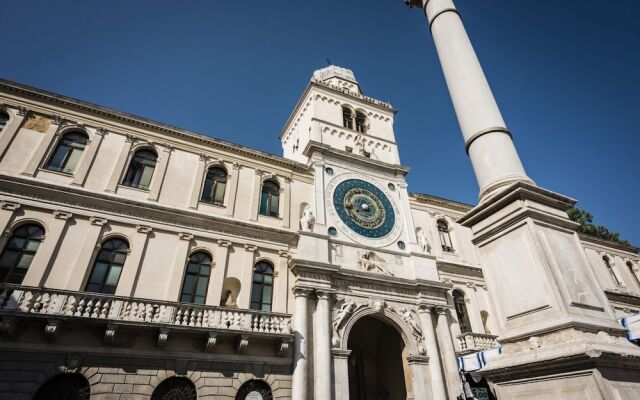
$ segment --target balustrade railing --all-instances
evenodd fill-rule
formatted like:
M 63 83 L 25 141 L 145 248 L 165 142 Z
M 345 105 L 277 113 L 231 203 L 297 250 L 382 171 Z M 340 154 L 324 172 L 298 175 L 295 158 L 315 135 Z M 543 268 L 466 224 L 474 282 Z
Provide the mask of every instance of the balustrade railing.
M 497 336 L 485 334 L 473 333 L 465 333 L 458 336 L 458 345 L 459 353 L 469 353 L 487 350 L 495 348 L 500 346 L 496 339 L 497 339 Z
M 291 333 L 291 316 L 286 314 L 211 306 L 158 301 L 100 294 L 28 287 L 16 285 L 0 286 L 0 313 L 7 312 L 95 319 L 110 321 L 122 321 L 217 329 L 287 335 Z

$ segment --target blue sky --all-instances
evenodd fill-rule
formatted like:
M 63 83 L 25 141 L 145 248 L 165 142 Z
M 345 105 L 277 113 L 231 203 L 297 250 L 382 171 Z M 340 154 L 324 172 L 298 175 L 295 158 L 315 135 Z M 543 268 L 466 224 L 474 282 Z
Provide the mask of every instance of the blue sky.
M 96 1 L 33 1 L 3 2 L 0 23 L 3 35 L 0 77 L 74 97 L 277 154 L 282 154 L 277 136 L 314 70 L 326 66 L 326 59 L 352 69 L 367 95 L 391 102 L 398 111 L 395 128 L 403 163 L 413 168 L 408 178 L 411 191 L 428 193 L 468 203 L 476 203 L 478 188 L 462 140 L 434 47 L 421 11 L 407 9 L 401 0 L 245 1 Z M 529 175 L 543 187 L 571 196 L 596 216 L 595 221 L 621 233 L 623 237 L 640 246 L 637 210 L 640 187 L 638 183 L 639 162 L 640 68 L 640 1 L 634 0 L 594 0 L 557 0 L 546 6 L 538 0 L 457 0 L 457 5 Z

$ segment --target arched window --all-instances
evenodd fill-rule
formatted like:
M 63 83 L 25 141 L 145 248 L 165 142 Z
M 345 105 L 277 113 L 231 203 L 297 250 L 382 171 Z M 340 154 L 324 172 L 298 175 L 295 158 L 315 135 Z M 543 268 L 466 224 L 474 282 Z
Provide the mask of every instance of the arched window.
M 446 252 L 454 252 L 453 247 L 447 222 L 441 219 L 437 221 L 437 224 L 442 250 Z
M 183 377 L 171 377 L 162 381 L 154 390 L 151 397 L 151 400 L 197 400 L 197 393 L 195 385 L 188 379 Z
M 122 239 L 116 238 L 105 241 L 102 244 L 96 258 L 89 280 L 86 285 L 85 291 L 109 294 L 114 294 L 128 253 L 129 247 L 127 242 Z
M 461 333 L 467 333 L 471 332 L 471 327 L 466 306 L 464 293 L 458 290 L 454 290 L 452 294 L 455 309 Z
M 634 269 L 634 266 L 632 262 L 631 261 L 627 261 L 626 264 L 628 268 L 630 273 L 634 278 L 635 281 L 638 286 L 639 288 L 640 286 L 640 279 L 636 273 Z
M 208 169 L 206 176 L 202 194 L 201 201 L 207 203 L 222 206 L 224 202 L 224 198 L 227 180 L 227 173 L 223 168 L 217 167 L 213 167 Z
M 35 400 L 90 400 L 90 385 L 88 381 L 83 375 L 76 373 L 67 373 L 65 374 L 57 375 L 42 385 L 33 398 Z
M 353 129 L 354 124 L 353 117 L 353 112 L 350 107 L 344 106 L 342 107 L 343 119 L 343 126 L 348 129 Z
M 620 286 L 623 284 L 617 276 L 615 272 L 608 256 L 603 256 L 602 258 L 605 265 L 612 279 L 616 285 Z
M 184 278 L 181 292 L 180 301 L 186 303 L 205 304 L 212 264 L 212 258 L 205 252 L 196 252 L 191 255 L 188 262 Z
M 273 277 L 273 266 L 267 262 L 261 261 L 255 265 L 254 269 L 252 289 L 251 300 L 251 309 L 265 311 L 271 311 L 272 301 Z
M 266 180 L 262 186 L 260 204 L 260 214 L 265 216 L 278 217 L 279 213 L 279 201 L 280 189 L 278 183 L 272 180 Z
M 21 284 L 24 278 L 40 244 L 44 237 L 44 230 L 40 225 L 34 224 L 27 224 L 19 227 L 14 230 L 0 256 L 0 282 L 7 283 Z
M 50 170 L 67 173 L 73 173 L 89 139 L 85 134 L 78 132 L 72 132 L 64 135 L 58 142 L 55 149 L 47 163 L 45 168 Z
M 360 132 L 361 133 L 366 133 L 366 116 L 363 112 L 357 111 L 355 120 L 356 124 L 356 131 Z
M 261 380 L 254 379 L 246 382 L 239 388 L 237 394 L 236 392 L 235 400 L 272 400 L 273 398 L 272 392 L 270 386 L 265 382 Z
M 0 132 L 4 131 L 3 130 L 10 118 L 8 114 L 3 110 L 0 110 Z
M 146 149 L 141 149 L 136 152 L 131 161 L 122 183 L 123 185 L 140 189 L 148 190 L 149 188 L 156 164 L 157 156 L 153 151 Z

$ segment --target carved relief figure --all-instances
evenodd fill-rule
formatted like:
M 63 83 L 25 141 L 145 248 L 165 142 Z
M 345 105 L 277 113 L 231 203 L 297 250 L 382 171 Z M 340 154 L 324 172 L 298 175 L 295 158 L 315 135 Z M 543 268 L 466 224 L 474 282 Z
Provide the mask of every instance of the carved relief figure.
M 356 310 L 357 306 L 354 301 L 348 301 L 343 304 L 337 312 L 333 323 L 335 331 L 338 331 L 342 325 L 355 310 Z
M 222 304 L 226 307 L 233 308 L 237 308 L 237 303 L 235 297 L 232 292 L 231 290 L 227 290 L 225 294 L 225 296 L 222 301 Z
M 373 252 L 366 252 L 364 253 L 359 253 L 359 258 L 358 263 L 361 269 L 367 272 L 379 272 L 390 276 L 394 276 L 386 267 L 384 259 L 378 256 Z
M 300 224 L 300 229 L 303 231 L 311 231 L 315 222 L 315 218 L 312 211 L 311 212 L 311 208 L 308 204 L 306 205 L 305 205 L 301 213 Z
M 415 337 L 422 338 L 422 331 L 420 326 L 415 318 L 413 314 L 409 309 L 403 307 L 399 310 L 403 319 L 411 328 L 413 333 Z

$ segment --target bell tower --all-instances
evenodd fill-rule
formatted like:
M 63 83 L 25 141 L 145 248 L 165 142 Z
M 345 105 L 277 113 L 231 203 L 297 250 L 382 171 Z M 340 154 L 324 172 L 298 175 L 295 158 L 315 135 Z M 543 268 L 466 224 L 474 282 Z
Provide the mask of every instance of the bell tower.
M 310 81 L 280 135 L 284 157 L 307 164 L 310 155 L 304 151 L 310 143 L 357 155 L 388 164 L 400 165 L 399 157 L 393 129 L 395 111 L 390 104 L 364 95 L 361 88 L 352 71 L 348 69 L 331 65 L 314 72 Z

